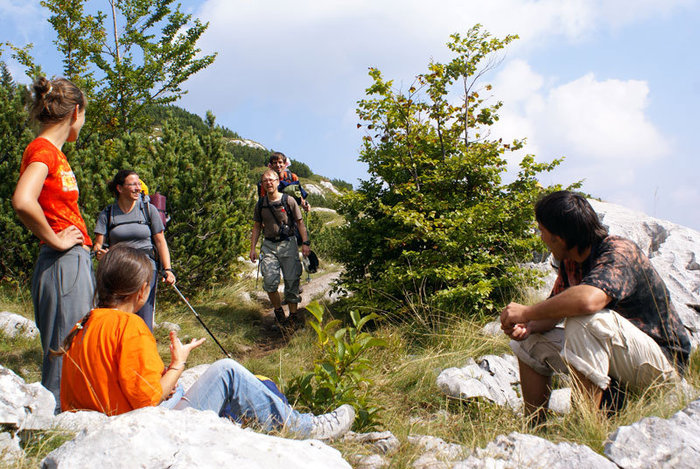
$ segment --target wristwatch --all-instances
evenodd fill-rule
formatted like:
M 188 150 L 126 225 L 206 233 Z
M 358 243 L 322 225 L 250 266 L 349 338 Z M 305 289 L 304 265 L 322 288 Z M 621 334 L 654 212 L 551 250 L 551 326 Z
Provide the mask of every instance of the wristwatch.
M 302 244 L 308 246 L 312 245 L 311 244 L 310 240 L 306 240 L 305 242 L 304 240 Z

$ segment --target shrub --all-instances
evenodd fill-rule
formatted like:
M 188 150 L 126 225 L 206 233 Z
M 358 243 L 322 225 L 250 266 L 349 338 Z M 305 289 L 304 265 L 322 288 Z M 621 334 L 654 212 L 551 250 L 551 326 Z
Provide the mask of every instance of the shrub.
M 342 280 L 348 289 L 358 292 L 356 296 L 382 310 L 402 310 L 407 292 L 419 290 L 434 307 L 448 311 L 493 311 L 498 300 L 509 296 L 528 274 L 517 265 L 539 245 L 533 230 L 533 204 L 542 191 L 536 177 L 540 172 L 552 170 L 561 160 L 538 164 L 530 154 L 521 160 L 519 173 L 513 182 L 504 185 L 502 178 L 507 166 L 505 152 L 522 149 L 523 141 L 516 140 L 510 143 L 489 139 L 488 129 L 498 118 L 499 102 L 488 104 L 489 85 L 479 88 L 479 80 L 496 62 L 494 54 L 517 37 L 492 38 L 477 25 L 463 37 L 455 33 L 447 45 L 454 57 L 447 63 L 432 62 L 406 90 L 398 90 L 375 69 L 369 69 L 372 82 L 357 111 L 366 133 L 360 159 L 368 165 L 369 180 L 361 181 L 358 191 L 343 196 L 339 210 L 349 223 L 340 229 L 345 239 L 337 256 L 347 265 Z
M 367 399 L 366 390 L 372 381 L 364 375 L 372 363 L 368 353 L 374 348 L 386 346 L 385 341 L 361 330 L 368 322 L 377 318 L 376 313 L 363 316 L 354 311 L 350 313 L 351 324 L 340 328 L 341 320 L 333 320 L 323 323 L 323 309 L 316 301 L 306 307 L 313 317 L 307 322 L 316 332 L 316 344 L 320 357 L 314 361 L 314 371 L 293 378 L 287 390 L 288 394 L 297 396 L 297 404 L 305 406 L 316 413 L 324 413 L 341 404 L 351 404 L 357 411 L 358 418 L 355 424 L 356 429 L 367 430 L 377 425 L 379 408 L 369 403 Z

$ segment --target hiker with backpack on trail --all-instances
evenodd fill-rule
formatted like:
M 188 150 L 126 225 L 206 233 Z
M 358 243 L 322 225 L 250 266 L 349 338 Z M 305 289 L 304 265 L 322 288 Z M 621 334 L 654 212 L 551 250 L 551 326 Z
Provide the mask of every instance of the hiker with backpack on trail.
M 310 252 L 310 242 L 299 206 L 294 198 L 279 192 L 279 177 L 275 169 L 269 169 L 262 175 L 262 186 L 267 194 L 259 200 L 254 209 L 254 225 L 252 230 L 250 258 L 254 263 L 258 257 L 256 247 L 261 231 L 264 237 L 260 255 L 260 260 L 263 279 L 263 290 L 267 292 L 274 309 L 275 316 L 280 325 L 285 325 L 290 321 L 294 324 L 303 323 L 303 318 L 299 317 L 297 311 L 301 297 L 299 293 L 299 287 L 302 269 L 298 254 L 297 235 L 301 243 L 303 257 L 308 257 Z M 286 317 L 278 290 L 280 279 L 280 269 L 284 278 L 284 297 L 289 309 L 289 318 Z
M 149 285 L 151 289 L 147 300 L 137 313 L 144 321 L 149 329 L 153 330 L 155 300 L 159 267 L 164 271 L 163 281 L 170 285 L 177 281 L 171 265 L 171 260 L 167 242 L 164 236 L 164 223 L 157 208 L 142 197 L 142 186 L 138 174 L 131 170 L 120 170 L 108 184 L 108 188 L 116 197 L 115 203 L 109 205 L 99 214 L 95 228 L 95 241 L 93 250 L 98 260 L 102 259 L 110 247 L 120 243 L 127 243 L 131 246 L 146 252 L 153 265 L 153 278 Z
M 297 175 L 287 169 L 290 164 L 288 159 L 282 152 L 274 152 L 270 155 L 268 167 L 276 172 L 279 178 L 278 192 L 292 195 L 295 199 L 297 203 L 305 212 L 309 212 L 310 206 L 307 200 L 308 194 L 303 188 L 300 183 Z M 261 182 L 258 185 L 258 194 L 260 198 L 264 197 L 267 193 Z

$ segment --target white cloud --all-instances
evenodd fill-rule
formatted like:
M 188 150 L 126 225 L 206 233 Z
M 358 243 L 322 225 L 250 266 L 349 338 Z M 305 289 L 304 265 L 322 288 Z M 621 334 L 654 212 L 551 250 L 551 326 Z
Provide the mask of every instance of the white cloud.
M 507 139 L 527 135 L 531 144 L 545 151 L 563 149 L 580 157 L 608 162 L 616 160 L 648 161 L 667 156 L 671 153 L 671 146 L 666 138 L 652 124 L 646 114 L 649 89 L 645 82 L 637 80 L 597 80 L 591 72 L 573 81 L 558 86 L 544 87 L 545 78 L 534 72 L 528 64 L 519 59 L 505 66 L 497 76 L 495 82 L 496 93 L 504 96 L 504 107 L 498 127 L 498 134 Z
M 594 75 L 590 73 L 581 78 L 553 89 L 546 98 L 547 110 L 540 118 L 548 127 L 544 129 L 552 140 L 566 144 L 579 153 L 595 159 L 622 159 L 647 160 L 669 155 L 670 147 L 666 141 L 649 121 L 645 113 L 649 91 L 647 83 L 636 80 L 613 80 L 597 81 Z

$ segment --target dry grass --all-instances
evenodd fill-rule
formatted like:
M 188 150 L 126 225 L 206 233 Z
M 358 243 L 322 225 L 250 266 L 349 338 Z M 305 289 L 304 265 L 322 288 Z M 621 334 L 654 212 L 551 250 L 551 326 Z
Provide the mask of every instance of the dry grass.
M 477 358 L 483 355 L 509 353 L 506 337 L 485 336 L 480 332 L 484 322 L 434 311 L 427 305 L 416 304 L 410 312 L 416 320 L 409 322 L 388 321 L 378 326 L 374 333 L 388 340 L 388 346 L 373 353 L 374 366 L 368 373 L 374 384 L 367 389 L 368 397 L 382 407 L 380 429 L 390 430 L 402 443 L 398 452 L 392 456 L 391 467 L 409 467 L 419 455 L 419 450 L 406 442 L 409 435 L 432 435 L 471 449 L 484 446 L 498 435 L 514 432 L 531 433 L 555 442 L 566 441 L 587 445 L 601 453 L 606 439 L 614 429 L 651 415 L 669 417 L 688 403 L 674 391 L 656 388 L 629 398 L 627 406 L 615 416 L 608 418 L 577 405 L 571 414 L 551 418 L 540 428 L 529 429 L 523 418 L 510 410 L 482 400 L 462 401 L 447 398 L 436 386 L 436 378 L 441 371 L 451 366 L 464 366 L 469 358 Z M 268 312 L 255 302 L 242 300 L 244 293 L 255 289 L 251 281 L 201 293 L 189 299 L 204 321 L 227 350 L 254 372 L 273 378 L 283 389 L 291 378 L 311 369 L 316 351 L 313 346 L 314 334 L 309 328 L 297 332 L 289 337 L 272 340 L 262 321 L 262 315 Z M 0 362 L 17 371 L 29 382 L 39 380 L 40 342 L 0 337 Z M 156 320 L 180 324 L 182 339 L 205 336 L 206 332 L 185 305 L 179 302 L 160 302 Z M 44 455 L 62 443 L 63 435 L 49 435 L 29 442 L 29 456 L 15 468 L 35 467 Z M 211 339 L 192 354 L 189 365 L 212 362 L 224 356 Z M 3 292 L 0 303 L 6 309 L 26 313 L 27 304 L 23 294 Z M 695 351 L 686 377 L 691 384 L 700 387 L 700 353 Z M 369 453 L 367 449 L 353 443 L 333 442 L 348 460 L 358 453 Z M 167 330 L 157 330 L 156 335 L 163 360 L 169 360 Z M 668 399 L 675 394 L 678 399 Z

